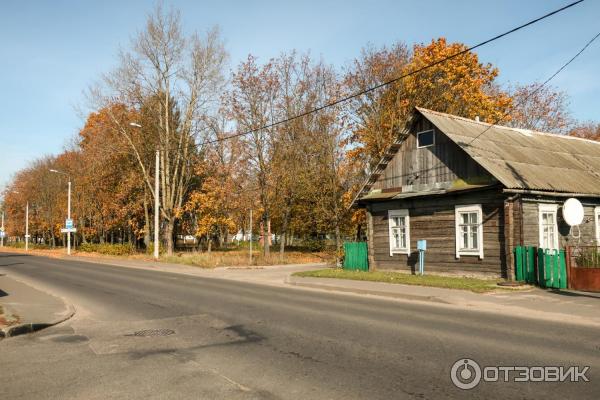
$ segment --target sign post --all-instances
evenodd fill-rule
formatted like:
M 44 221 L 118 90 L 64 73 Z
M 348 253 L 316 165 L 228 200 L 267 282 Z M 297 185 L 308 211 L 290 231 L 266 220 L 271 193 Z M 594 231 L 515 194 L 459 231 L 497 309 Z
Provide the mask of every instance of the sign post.
M 424 264 L 425 258 L 426 244 L 426 240 L 418 240 L 417 243 L 417 248 L 419 252 L 419 273 L 420 275 L 424 275 Z

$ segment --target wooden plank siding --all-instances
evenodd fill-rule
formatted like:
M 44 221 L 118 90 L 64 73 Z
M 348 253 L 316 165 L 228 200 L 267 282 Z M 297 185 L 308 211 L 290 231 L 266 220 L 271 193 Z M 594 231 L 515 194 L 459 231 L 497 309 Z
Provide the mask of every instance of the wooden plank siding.
M 557 218 L 559 237 L 559 246 L 562 250 L 568 245 L 592 245 L 596 244 L 595 238 L 594 213 L 594 208 L 600 205 L 600 199 L 592 200 L 580 199 L 584 207 L 584 222 L 578 227 L 582 238 L 578 240 L 570 235 L 570 227 L 567 225 L 562 216 L 562 205 L 567 198 L 556 198 L 549 197 L 545 198 L 526 198 L 522 199 L 523 207 L 523 238 L 522 243 L 526 246 L 539 246 L 539 204 L 558 204 Z M 575 227 L 574 235 L 578 234 Z
M 438 272 L 483 273 L 502 275 L 506 264 L 504 245 L 504 199 L 497 190 L 476 191 L 450 195 L 433 196 L 373 203 L 368 206 L 369 219 L 373 234 L 369 237 L 373 253 L 371 257 L 373 269 L 414 270 L 418 260 L 416 245 L 418 239 L 427 239 L 426 270 Z M 483 235 L 484 259 L 475 256 L 462 256 L 457 259 L 455 255 L 455 205 L 466 205 L 468 204 L 481 204 L 483 215 Z M 390 257 L 389 240 L 388 210 L 408 209 L 410 218 L 410 255 L 396 254 Z
M 472 159 L 458 146 L 426 119 L 421 117 L 416 120 L 408 136 L 402 143 L 398 151 L 387 165 L 385 170 L 374 184 L 372 189 L 383 189 L 396 188 L 407 185 L 430 184 L 441 182 L 450 182 L 460 179 L 469 182 L 494 182 L 493 177 Z M 434 129 L 435 141 L 434 147 L 417 148 L 417 142 L 416 133 L 430 129 Z

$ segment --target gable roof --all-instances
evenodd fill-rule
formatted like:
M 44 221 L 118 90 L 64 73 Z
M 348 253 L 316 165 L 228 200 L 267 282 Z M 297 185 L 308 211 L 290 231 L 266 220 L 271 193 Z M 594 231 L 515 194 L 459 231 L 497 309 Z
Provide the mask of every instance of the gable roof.
M 447 136 L 504 186 L 509 189 L 516 189 L 580 194 L 600 195 L 600 142 L 567 136 L 499 126 L 417 107 L 415 113 L 419 113 L 428 120 L 440 131 Z M 388 149 L 365 183 L 362 189 L 354 200 L 353 204 L 364 197 L 383 172 L 407 136 L 407 132 L 403 132 Z
M 600 194 L 600 142 L 567 136 L 519 129 L 489 124 L 421 108 L 416 109 L 507 188 L 585 194 Z

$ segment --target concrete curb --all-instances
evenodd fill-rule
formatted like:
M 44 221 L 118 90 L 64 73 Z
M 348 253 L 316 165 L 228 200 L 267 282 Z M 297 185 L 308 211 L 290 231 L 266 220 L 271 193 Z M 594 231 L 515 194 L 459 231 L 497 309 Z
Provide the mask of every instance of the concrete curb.
M 62 316 L 53 321 L 45 323 L 28 323 L 20 324 L 0 329 L 0 339 L 12 337 L 24 334 L 31 333 L 53 326 L 66 321 L 73 317 L 76 311 L 72 305 L 65 303 L 67 307 L 67 310 L 64 316 Z
M 300 277 L 291 275 L 286 278 L 285 283 L 290 285 L 330 291 L 352 293 L 366 295 L 371 295 L 389 297 L 399 299 L 403 299 L 417 301 L 423 301 L 432 302 L 440 304 L 452 304 L 437 297 L 433 296 L 396 293 L 392 292 L 367 289 L 350 288 L 328 284 L 324 284 L 321 282 L 313 282 L 312 279 L 329 279 L 327 278 L 314 278 Z

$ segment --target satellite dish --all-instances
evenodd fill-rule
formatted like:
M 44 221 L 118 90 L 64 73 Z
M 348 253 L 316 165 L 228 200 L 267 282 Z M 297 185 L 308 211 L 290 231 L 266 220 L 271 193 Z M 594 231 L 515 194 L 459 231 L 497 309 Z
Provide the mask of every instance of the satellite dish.
M 570 198 L 565 201 L 562 210 L 562 214 L 564 219 L 566 223 L 570 226 L 580 225 L 582 223 L 584 216 L 584 209 L 580 201 L 574 198 Z

